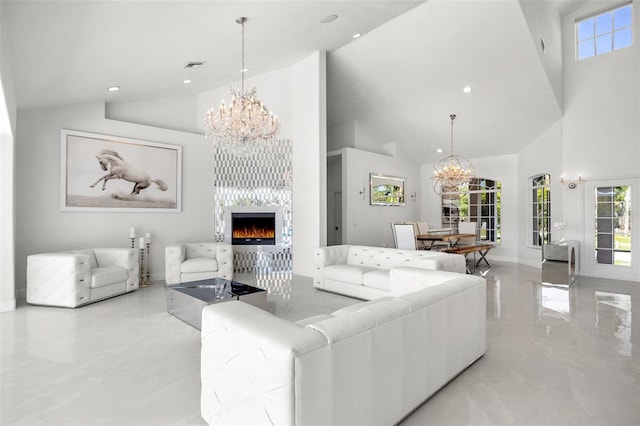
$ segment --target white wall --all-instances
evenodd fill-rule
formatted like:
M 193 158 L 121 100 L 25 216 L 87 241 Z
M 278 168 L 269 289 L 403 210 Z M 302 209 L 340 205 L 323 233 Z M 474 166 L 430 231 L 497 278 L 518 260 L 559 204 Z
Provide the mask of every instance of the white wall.
M 535 46 L 542 64 L 544 68 L 557 101 L 559 107 L 562 109 L 563 103 L 563 63 L 562 24 L 561 19 L 557 13 L 556 6 L 550 1 L 537 1 L 519 0 L 520 4 L 532 38 L 532 42 Z M 541 38 L 544 42 L 545 48 L 543 52 L 541 44 Z
M 343 244 L 364 245 L 386 247 L 393 247 L 394 243 L 391 229 L 391 222 L 404 221 L 415 221 L 419 219 L 419 203 L 409 195 L 416 193 L 419 198 L 421 185 L 418 165 L 409 160 L 376 153 L 349 148 L 344 148 L 342 152 L 342 169 L 343 239 Z M 370 192 L 369 175 L 373 172 L 406 178 L 405 187 L 406 206 L 370 206 Z M 364 190 L 364 194 L 359 193 Z
M 356 131 L 355 128 L 356 124 L 354 119 L 329 126 L 328 130 L 327 151 L 336 151 L 348 147 L 355 147 L 355 135 Z
M 15 214 L 14 203 L 14 159 L 17 109 L 11 67 L 11 60 L 7 37 L 5 33 L 6 25 L 2 25 L 0 33 L 0 312 L 14 310 L 16 305 L 14 284 L 15 278 L 14 262 L 15 252 L 14 227 Z M 0 23 L 4 16 L 3 12 L 4 4 L 0 4 Z
M 292 83 L 291 121 L 293 145 L 293 273 L 308 276 L 313 276 L 313 265 L 312 258 L 314 249 L 321 246 L 326 246 L 327 205 L 326 170 L 327 139 L 326 128 L 326 53 L 318 52 L 291 67 Z
M 580 175 L 587 181 L 606 181 L 611 179 L 640 177 L 640 30 L 634 27 L 634 46 L 580 61 L 575 61 L 574 32 L 575 19 L 598 11 L 617 2 L 602 2 L 590 2 L 575 13 L 566 17 L 563 22 L 564 54 L 564 86 L 565 112 L 563 122 L 563 141 L 562 148 L 563 168 L 562 172 L 567 179 L 575 179 Z M 568 224 L 565 238 L 579 240 L 585 248 L 585 239 L 593 237 L 593 228 L 584 223 L 586 210 L 594 198 L 592 193 L 585 193 L 585 184 L 572 191 L 564 191 L 563 206 L 564 219 Z M 588 267 L 587 262 L 593 262 L 593 253 L 581 250 L 582 267 Z M 640 202 L 633 201 L 633 222 L 640 223 Z M 635 26 L 640 22 L 640 8 L 636 1 L 633 8 Z M 638 259 L 639 241 L 634 241 L 633 258 Z M 627 279 L 639 279 L 630 275 Z
M 213 232 L 211 216 L 213 211 L 211 190 L 212 174 L 212 149 L 202 135 L 168 130 L 105 119 L 104 103 L 64 106 L 20 111 L 17 130 L 15 174 L 16 184 L 16 288 L 22 290 L 26 288 L 26 256 L 35 253 L 94 247 L 130 247 L 129 228 L 134 225 L 139 233 L 152 233 L 151 265 L 152 279 L 162 279 L 164 275 L 164 247 L 175 242 L 210 240 Z M 59 208 L 60 132 L 62 128 L 91 132 L 183 146 L 182 213 L 74 212 L 61 212 Z
M 490 258 L 514 262 L 518 261 L 517 255 L 520 242 L 518 229 L 519 225 L 519 205 L 518 154 L 513 154 L 507 155 L 470 159 L 474 167 L 476 176 L 502 182 L 501 201 L 501 244 L 490 252 Z M 421 194 L 420 215 L 421 219 L 429 223 L 430 227 L 439 228 L 441 221 L 441 198 L 434 192 L 431 177 L 433 173 L 433 164 L 425 164 L 420 167 L 421 179 L 423 183 Z
M 183 96 L 179 97 L 168 97 L 134 101 L 110 102 L 106 104 L 106 118 L 149 126 L 188 132 L 193 133 L 203 133 L 204 121 L 204 114 L 200 116 L 196 115 L 197 101 L 196 96 Z

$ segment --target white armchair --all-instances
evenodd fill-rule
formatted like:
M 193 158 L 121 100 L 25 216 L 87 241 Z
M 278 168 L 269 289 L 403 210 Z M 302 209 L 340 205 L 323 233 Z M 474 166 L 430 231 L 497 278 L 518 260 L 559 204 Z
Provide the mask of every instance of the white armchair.
M 165 252 L 165 279 L 167 284 L 174 284 L 217 277 L 232 280 L 233 278 L 233 250 L 231 245 L 227 243 L 209 242 L 202 243 L 192 243 L 178 244 L 166 247 Z
M 139 267 L 137 250 L 124 248 L 96 248 L 63 252 L 36 254 L 27 257 L 27 302 L 30 304 L 73 308 L 139 289 Z

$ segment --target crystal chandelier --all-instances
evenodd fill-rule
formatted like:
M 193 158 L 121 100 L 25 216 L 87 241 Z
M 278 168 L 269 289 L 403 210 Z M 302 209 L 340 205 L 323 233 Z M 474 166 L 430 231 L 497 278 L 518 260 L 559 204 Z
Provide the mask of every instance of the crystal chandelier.
M 459 185 L 469 182 L 474 176 L 474 169 L 472 163 L 468 160 L 458 155 L 454 155 L 453 146 L 453 125 L 456 115 L 451 113 L 450 117 L 451 121 L 451 154 L 443 159 L 438 163 L 434 165 L 432 178 L 434 191 L 439 194 L 457 189 Z
M 231 104 L 227 107 L 223 101 L 218 109 L 211 108 L 207 113 L 205 119 L 205 131 L 206 137 L 214 141 L 215 146 L 237 155 L 244 155 L 257 151 L 262 144 L 259 142 L 265 142 L 273 139 L 277 135 L 280 125 L 277 118 L 273 113 L 269 113 L 262 103 L 257 98 L 256 89 L 245 90 L 244 83 L 245 63 L 244 44 L 245 46 L 244 27 L 247 17 L 239 17 L 235 22 L 242 25 L 242 56 L 241 85 L 239 89 L 230 88 Z

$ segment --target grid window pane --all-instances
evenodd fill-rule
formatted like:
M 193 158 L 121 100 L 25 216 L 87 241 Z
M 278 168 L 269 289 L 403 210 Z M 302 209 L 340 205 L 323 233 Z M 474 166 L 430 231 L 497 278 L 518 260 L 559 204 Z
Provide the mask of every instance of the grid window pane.
M 598 55 L 612 51 L 613 47 L 613 33 L 608 33 L 601 36 L 596 37 L 596 55 Z
M 602 218 L 608 217 L 612 217 L 613 210 L 612 208 L 612 204 L 608 203 L 598 203 L 597 206 L 597 217 Z
M 597 250 L 597 256 L 596 254 L 597 261 L 598 263 L 605 264 L 613 264 L 613 251 L 611 250 Z
M 615 50 L 631 46 L 632 44 L 632 33 L 631 28 L 624 28 L 626 29 L 619 30 L 614 33 L 614 44 L 613 48 Z
M 602 248 L 609 249 L 613 248 L 613 235 L 611 234 L 606 234 L 601 233 L 597 234 L 597 247 L 601 249 Z
M 593 39 L 589 39 L 587 40 L 579 43 L 578 46 L 578 59 L 583 59 L 595 56 L 595 47 Z
M 597 219 L 597 231 L 601 233 L 612 233 L 613 231 L 613 224 L 612 220 L 608 219 Z
M 631 4 L 621 8 L 614 11 L 614 29 L 619 29 L 631 26 Z
M 595 30 L 596 36 L 612 32 L 613 28 L 613 13 L 606 13 L 596 17 Z
M 613 188 L 611 187 L 600 187 L 596 189 L 597 197 L 597 202 L 611 202 L 613 199 Z
M 578 41 L 582 41 L 594 37 L 594 25 L 595 19 L 591 18 L 582 21 L 578 23 Z

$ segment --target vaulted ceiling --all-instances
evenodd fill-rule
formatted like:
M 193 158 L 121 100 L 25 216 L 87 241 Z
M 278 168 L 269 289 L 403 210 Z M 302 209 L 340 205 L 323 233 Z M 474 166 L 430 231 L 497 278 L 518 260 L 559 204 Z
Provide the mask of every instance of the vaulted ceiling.
M 186 96 L 238 81 L 239 59 L 239 27 L 234 20 L 246 15 L 246 58 L 252 75 L 290 66 L 315 51 L 327 51 L 328 125 L 352 121 L 368 128 L 368 133 L 377 135 L 375 143 L 396 142 L 399 148 L 423 163 L 438 160 L 437 148 L 449 149 L 450 113 L 456 113 L 455 151 L 470 158 L 518 151 L 561 117 L 561 111 L 518 0 L 420 1 L 187 1 L 32 1 L 2 0 L 2 37 L 7 36 L 18 107 L 24 109 L 91 101 L 120 101 L 172 96 Z M 539 0 L 551 2 L 562 15 L 582 4 L 582 0 Z M 198 69 L 185 69 L 185 63 L 202 60 L 206 64 Z M 325 24 L 319 23 L 322 18 L 336 13 L 338 20 Z M 112 85 L 122 86 L 120 92 L 110 93 L 105 90 Z M 473 89 L 469 95 L 461 91 L 467 84 Z M 354 33 L 363 33 L 363 37 L 352 39 Z

